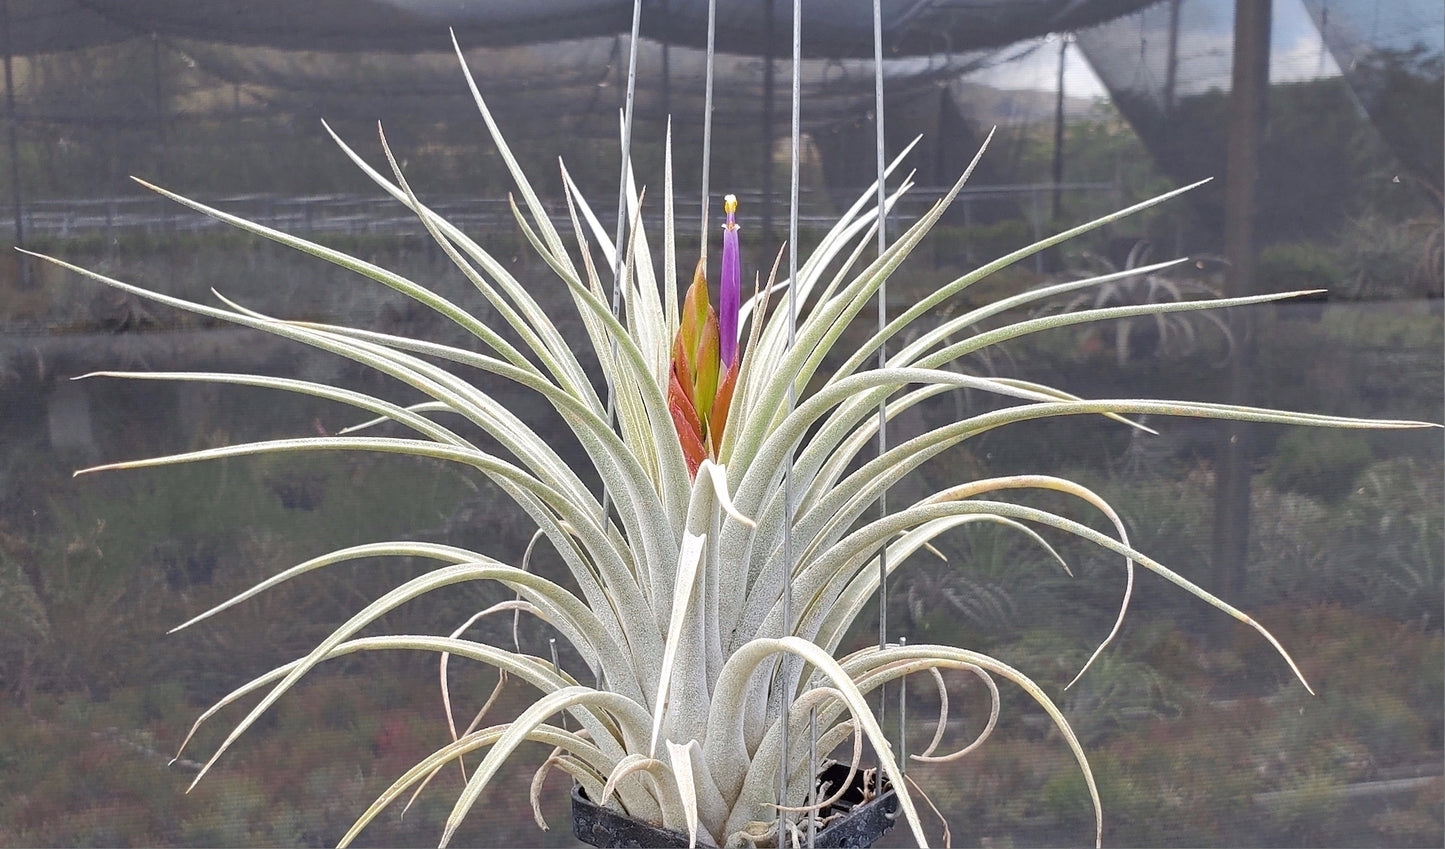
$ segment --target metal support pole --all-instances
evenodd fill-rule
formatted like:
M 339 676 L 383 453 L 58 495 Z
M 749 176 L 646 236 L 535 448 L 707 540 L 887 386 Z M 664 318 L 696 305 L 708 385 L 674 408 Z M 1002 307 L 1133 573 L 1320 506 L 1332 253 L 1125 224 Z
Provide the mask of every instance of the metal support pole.
M 614 248 L 612 311 L 615 316 L 620 314 L 625 239 L 627 231 L 628 183 L 630 172 L 630 149 L 635 91 L 637 51 L 641 13 L 641 0 L 634 0 L 632 23 L 629 38 L 627 73 L 623 114 L 622 142 L 617 221 Z M 613 402 L 609 401 L 609 412 Z
M 898 710 L 899 714 L 899 732 L 897 754 L 897 761 L 900 773 L 906 772 L 907 766 L 907 695 L 906 676 L 902 676 L 899 682 Z M 905 647 L 908 641 L 906 637 L 900 636 L 898 643 L 899 647 Z
M 816 807 L 818 802 L 818 787 L 816 779 L 810 785 L 807 804 L 810 809 L 807 822 L 806 833 L 806 849 L 814 849 L 816 844 L 816 834 L 818 821 L 821 813 Z M 809 774 L 815 778 L 819 772 L 819 764 L 817 746 L 817 707 L 812 707 L 809 713 L 808 733 L 809 737 Z
M 642 1 L 634 0 L 632 23 L 629 39 L 629 51 L 623 116 L 617 221 L 614 241 L 613 286 L 611 310 L 614 317 L 620 316 L 624 266 L 624 253 L 628 220 L 627 213 L 630 170 L 631 142 L 636 76 L 637 44 L 639 35 Z M 607 420 L 609 427 L 614 423 L 616 412 L 615 386 L 609 375 L 607 391 Z M 601 518 L 605 524 L 610 508 L 610 491 L 603 485 L 601 503 Z M 617 358 L 617 341 L 613 339 L 611 353 L 613 361 Z
M 787 295 L 787 350 L 791 352 L 796 343 L 798 272 L 799 197 L 801 130 L 801 0 L 792 0 L 791 157 L 788 262 L 789 273 Z M 792 471 L 796 450 L 790 446 L 783 466 L 783 487 L 784 509 L 781 614 L 783 636 L 791 636 L 794 628 L 791 584 L 794 561 L 792 530 L 794 515 Z M 790 655 L 784 655 L 780 667 L 781 680 L 778 788 L 778 805 L 786 805 L 789 780 L 789 751 L 788 715 L 794 698 L 793 674 L 799 661 Z M 778 810 L 777 845 L 782 848 L 787 843 L 788 819 L 786 812 Z M 796 388 L 790 380 L 787 395 L 787 409 L 790 414 L 796 407 Z
M 701 259 L 706 260 L 709 236 L 708 229 L 710 194 L 710 175 L 715 53 L 716 15 L 716 0 L 709 0 L 705 78 L 705 83 L 700 200 L 700 227 L 699 234 Z
M 885 125 L 882 55 L 882 25 L 881 0 L 873 0 L 874 69 L 875 81 L 875 149 L 876 203 L 878 216 L 877 245 L 878 254 L 882 257 L 887 247 L 887 237 L 885 169 Z M 878 563 L 878 645 L 880 652 L 886 647 L 888 639 L 888 567 L 887 546 L 886 542 L 879 550 Z M 888 451 L 887 414 L 887 397 L 879 402 L 877 414 L 877 451 L 880 457 Z M 887 280 L 879 285 L 877 296 L 877 326 L 880 334 L 887 326 Z M 880 520 L 888 515 L 888 492 L 886 486 L 879 496 L 877 502 Z M 881 726 L 886 714 L 886 687 L 879 687 L 878 720 Z M 877 354 L 877 366 L 880 370 L 886 368 L 887 362 L 886 344 L 880 344 Z
M 553 667 L 553 671 L 560 677 L 562 673 L 560 665 L 557 645 L 557 641 L 555 637 L 549 637 L 548 642 L 551 661 Z M 568 729 L 567 713 L 563 711 L 560 718 L 560 722 L 561 726 L 564 731 Z
M 1256 249 L 1254 238 L 1258 152 L 1267 106 L 1271 0 L 1236 0 L 1233 66 L 1227 148 L 1225 192 L 1225 248 L 1229 265 L 1225 282 L 1225 297 L 1245 296 L 1254 292 Z M 1213 591 L 1227 598 L 1238 598 L 1244 589 L 1250 515 L 1250 461 L 1254 427 L 1244 422 L 1226 422 L 1221 429 L 1215 488 L 1215 523 L 1212 549 L 1215 579 Z M 1229 310 L 1226 321 L 1237 343 L 1230 364 L 1230 402 L 1238 404 L 1248 401 L 1253 347 L 1246 315 L 1236 308 Z

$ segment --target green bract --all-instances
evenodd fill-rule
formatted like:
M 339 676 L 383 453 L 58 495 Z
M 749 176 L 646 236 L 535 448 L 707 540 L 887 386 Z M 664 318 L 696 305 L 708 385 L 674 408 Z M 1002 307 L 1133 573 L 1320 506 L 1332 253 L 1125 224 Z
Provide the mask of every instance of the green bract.
M 809 786 L 807 721 L 816 707 L 822 756 L 867 737 L 894 786 L 917 842 L 926 842 L 916 806 L 864 694 L 904 675 L 943 669 L 969 670 L 986 679 L 998 711 L 997 676 L 1023 689 L 1051 717 L 1084 773 L 1102 837 L 1102 811 L 1084 751 L 1051 698 L 1020 671 L 968 649 L 936 645 L 872 648 L 837 658 L 839 643 L 877 588 L 880 552 L 894 570 L 934 537 L 964 523 L 987 521 L 1013 527 L 1048 548 L 1035 529 L 1047 525 L 1116 552 L 1130 576 L 1137 562 L 1255 629 L 1295 668 L 1282 646 L 1250 617 L 1134 549 L 1110 506 L 1083 486 L 1045 474 L 963 482 L 881 518 L 867 518 L 880 492 L 940 452 L 998 427 L 1058 415 L 1172 415 L 1353 428 L 1408 428 L 1421 422 L 1358 420 L 1215 404 L 1137 400 L 1086 400 L 1027 381 L 962 375 L 947 366 L 971 351 L 1042 330 L 1093 320 L 1260 303 L 1288 295 L 1101 308 L 1018 321 L 986 332 L 970 331 L 986 318 L 1160 266 L 1024 292 L 957 316 L 899 346 L 882 368 L 862 369 L 877 350 L 945 300 L 999 268 L 1179 194 L 1167 194 L 1019 250 L 939 288 L 885 326 L 830 375 L 819 370 L 846 328 L 938 220 L 964 180 L 871 263 L 858 267 L 878 217 L 868 191 L 837 220 L 782 296 L 797 298 L 796 343 L 789 347 L 785 311 L 742 306 L 743 352 L 724 438 L 691 479 L 667 403 L 670 357 L 679 325 L 669 149 L 664 186 L 663 264 L 656 266 L 647 233 L 636 229 L 622 266 L 623 316 L 614 318 L 591 256 L 612 268 L 614 249 L 570 179 L 565 180 L 573 232 L 557 233 L 467 73 L 476 104 L 518 188 L 517 223 L 572 299 L 615 403 L 615 425 L 576 351 L 524 285 L 481 245 L 419 202 L 388 149 L 389 178 L 337 143 L 381 188 L 412 211 L 512 333 L 503 335 L 463 307 L 373 264 L 157 189 L 192 209 L 357 272 L 430 307 L 476 337 L 489 353 L 354 328 L 293 321 L 258 314 L 223 299 L 218 307 L 189 302 L 59 263 L 108 285 L 165 304 L 308 344 L 371 367 L 424 393 L 431 401 L 411 406 L 307 380 L 220 373 L 127 375 L 267 387 L 340 402 L 409 430 L 410 437 L 304 436 L 107 465 L 88 470 L 147 467 L 253 454 L 325 450 L 391 452 L 472 466 L 513 498 L 566 563 L 575 586 L 565 587 L 476 551 L 408 540 L 350 547 L 297 565 L 185 624 L 190 625 L 288 579 L 336 563 L 377 555 L 430 559 L 437 567 L 379 597 L 305 656 L 237 688 L 196 723 L 251 692 L 264 694 L 205 764 L 199 779 L 249 726 L 318 663 L 352 652 L 415 648 L 491 665 L 538 688 L 537 701 L 511 722 L 463 734 L 398 778 L 340 841 L 348 844 L 384 808 L 466 753 L 486 752 L 457 800 L 440 843 L 445 845 L 501 765 L 523 741 L 541 741 L 562 750 L 550 763 L 575 777 L 593 799 L 608 799 L 634 816 L 689 833 L 698 843 L 734 844 L 769 838 L 781 757 L 793 778 L 784 805 L 803 806 Z M 547 621 L 590 665 L 597 686 L 579 682 L 546 660 L 453 635 L 357 636 L 363 628 L 399 605 L 446 586 L 473 581 L 498 582 L 520 595 L 519 608 Z M 593 493 L 538 432 L 462 376 L 471 369 L 509 379 L 545 397 L 584 448 L 608 494 Z M 991 393 L 1013 403 L 925 432 L 852 469 L 876 433 L 881 400 L 890 418 L 933 395 L 963 389 Z M 1059 514 L 998 499 L 1020 487 L 1056 491 L 1104 513 L 1118 531 L 1113 537 Z M 464 438 L 439 413 L 458 415 L 500 443 L 514 462 Z M 789 562 L 793 621 L 784 633 L 782 603 L 784 562 Z M 791 553 L 782 543 L 788 515 L 793 515 Z M 783 504 L 785 467 L 795 504 Z M 633 220 L 642 201 L 629 185 Z

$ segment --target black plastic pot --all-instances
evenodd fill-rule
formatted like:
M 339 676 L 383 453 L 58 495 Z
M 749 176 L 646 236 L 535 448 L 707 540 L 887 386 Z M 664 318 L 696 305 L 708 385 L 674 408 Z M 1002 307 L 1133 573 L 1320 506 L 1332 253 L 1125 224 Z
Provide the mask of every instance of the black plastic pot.
M 816 833 L 814 844 L 819 849 L 859 849 L 870 846 L 894 826 L 898 810 L 898 800 L 890 784 L 885 781 L 881 793 L 866 801 L 861 772 L 854 777 L 853 785 L 838 801 L 821 812 L 823 820 L 834 817 L 825 828 Z M 688 847 L 687 834 L 658 827 L 598 805 L 587 797 L 580 785 L 574 785 L 572 792 L 572 818 L 574 835 L 582 842 L 600 849 L 640 849 L 644 847 Z M 834 764 L 820 774 L 819 779 L 833 787 L 847 777 L 848 767 Z
M 832 849 L 859 849 L 870 846 L 895 825 L 899 810 L 899 802 L 890 782 L 882 780 L 876 794 L 867 799 L 861 773 L 856 773 L 848 791 L 833 804 L 819 812 L 825 822 L 834 815 L 840 815 L 815 835 L 814 846 Z M 842 764 L 833 764 L 820 773 L 819 782 L 835 788 L 848 777 L 849 768 Z
M 643 847 L 689 847 L 688 835 L 652 825 L 597 804 L 588 798 L 580 784 L 574 784 L 572 791 L 572 819 L 574 836 L 583 843 L 603 849 L 639 849 Z

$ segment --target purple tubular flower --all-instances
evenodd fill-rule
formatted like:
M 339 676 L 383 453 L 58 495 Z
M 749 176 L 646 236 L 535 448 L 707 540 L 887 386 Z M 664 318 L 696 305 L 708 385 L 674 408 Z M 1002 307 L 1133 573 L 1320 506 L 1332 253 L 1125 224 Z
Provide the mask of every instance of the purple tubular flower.
M 733 194 L 727 194 L 724 199 L 724 209 L 726 216 L 724 231 L 720 278 L 720 298 L 718 315 L 720 343 L 720 361 L 724 371 L 732 367 L 736 358 L 741 285 L 740 253 L 738 229 L 735 219 L 737 200 Z

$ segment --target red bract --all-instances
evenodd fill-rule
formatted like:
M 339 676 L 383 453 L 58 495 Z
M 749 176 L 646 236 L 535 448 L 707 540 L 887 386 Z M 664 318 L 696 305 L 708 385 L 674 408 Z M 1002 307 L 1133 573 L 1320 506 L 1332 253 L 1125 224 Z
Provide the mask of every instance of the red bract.
M 668 389 L 668 406 L 690 474 L 694 476 L 704 457 L 716 458 L 720 447 L 737 375 L 740 358 L 736 355 L 737 299 L 732 298 L 731 318 L 720 323 L 730 328 L 732 361 L 725 365 L 721 353 L 724 346 L 718 313 L 710 305 L 704 260 L 700 260 L 682 306 L 678 331 L 674 339 Z M 738 277 L 735 224 L 725 235 L 724 276 Z M 730 224 L 735 202 L 731 200 L 728 206 Z

